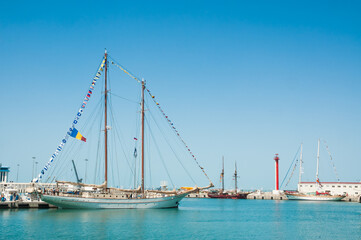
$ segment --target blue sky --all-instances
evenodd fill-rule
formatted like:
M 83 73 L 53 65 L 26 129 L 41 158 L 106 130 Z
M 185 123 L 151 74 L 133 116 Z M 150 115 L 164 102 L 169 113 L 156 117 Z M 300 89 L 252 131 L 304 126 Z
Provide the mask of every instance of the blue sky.
M 66 131 L 71 122 L 106 47 L 114 58 L 138 76 L 146 78 L 149 86 L 172 118 L 214 182 L 218 185 L 222 154 L 226 160 L 226 187 L 232 187 L 231 173 L 236 160 L 240 176 L 239 185 L 243 188 L 257 188 L 272 189 L 274 184 L 274 153 L 280 153 L 281 180 L 301 143 L 304 143 L 305 180 L 314 180 L 318 137 L 326 140 L 342 181 L 360 181 L 361 113 L 361 29 L 360 4 L 356 1 L 341 2 L 333 1 L 305 1 L 301 3 L 291 3 L 287 1 L 180 1 L 176 2 L 162 1 L 107 1 L 106 5 L 98 1 L 85 1 L 81 2 L 63 1 L 57 3 L 24 1 L 15 3 L 3 2 L 0 17 L 0 68 L 2 72 L 0 95 L 1 112 L 0 119 L 0 162 L 11 167 L 13 180 L 16 174 L 16 165 L 20 164 L 19 181 L 29 181 L 31 177 L 32 157 L 36 155 L 40 166 L 46 163 Z M 335 176 L 327 153 L 323 147 L 321 151 L 321 180 L 335 181 Z

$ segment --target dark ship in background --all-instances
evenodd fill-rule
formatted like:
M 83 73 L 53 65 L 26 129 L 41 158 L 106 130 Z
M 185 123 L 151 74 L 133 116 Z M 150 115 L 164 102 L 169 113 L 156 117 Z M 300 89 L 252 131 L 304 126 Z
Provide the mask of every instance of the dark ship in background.
M 234 191 L 230 192 L 226 192 L 224 189 L 224 158 L 222 158 L 222 171 L 220 176 L 222 185 L 222 189 L 218 190 L 214 190 L 209 192 L 208 195 L 209 198 L 213 198 L 230 199 L 247 199 L 247 194 L 248 196 L 249 192 L 238 192 L 237 187 L 237 179 L 239 178 L 237 174 L 237 165 L 235 162 L 235 172 L 233 176 L 234 178 L 235 183 L 235 187 Z

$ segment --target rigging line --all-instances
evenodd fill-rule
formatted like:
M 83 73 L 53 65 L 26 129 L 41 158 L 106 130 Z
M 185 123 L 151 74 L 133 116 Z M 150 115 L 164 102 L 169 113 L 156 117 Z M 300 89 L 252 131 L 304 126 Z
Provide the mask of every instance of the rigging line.
M 75 141 L 77 140 L 74 140 L 70 145 L 70 146 L 66 151 L 65 150 L 61 156 L 61 159 L 63 159 L 60 164 L 61 165 L 56 165 L 57 167 L 54 172 L 56 177 L 57 175 L 59 178 L 62 174 L 63 175 L 69 165 L 70 161 L 69 155 L 72 153 L 73 153 L 74 149 L 78 149 L 82 146 L 77 145 L 80 144 Z
M 192 176 L 185 167 L 179 157 L 176 153 L 174 149 L 170 144 L 170 142 L 166 136 L 165 135 L 165 134 L 161 129 L 159 125 L 155 119 L 155 118 L 151 111 L 149 111 L 150 114 L 154 122 L 158 128 L 158 129 L 161 133 L 164 139 L 166 140 L 167 144 L 172 151 L 178 162 L 182 167 L 189 177 L 194 184 L 196 184 L 196 182 L 192 177 Z M 147 106 L 149 109 L 148 105 Z
M 147 118 L 145 118 L 148 128 L 149 131 L 148 131 L 153 140 L 155 146 L 162 162 L 167 174 L 169 179 L 170 180 L 173 187 L 174 189 L 175 187 L 175 186 L 173 182 L 171 177 L 170 176 L 168 169 L 166 166 L 165 162 L 158 146 L 155 140 L 154 136 L 150 127 L 149 122 Z
M 138 98 L 138 100 L 139 104 L 136 109 L 135 114 L 135 123 L 136 121 L 135 133 L 134 150 L 135 152 L 138 146 L 138 142 L 137 139 L 139 138 L 140 132 L 140 116 L 138 112 L 139 108 L 140 105 L 141 107 L 140 101 L 141 103 L 141 97 L 139 93 Z M 138 184 L 139 186 L 139 180 L 137 176 L 137 159 L 139 162 L 139 158 L 137 158 L 138 154 L 134 154 L 133 152 L 134 160 L 134 187 L 135 189 Z
M 113 156 L 116 168 L 116 175 L 114 177 L 118 179 L 116 179 L 117 185 L 118 186 L 122 185 L 121 184 L 120 175 L 120 170 L 118 158 L 118 152 L 116 147 L 114 147 L 114 158 Z M 114 143 L 116 139 L 113 133 L 112 135 Z
M 148 150 L 149 152 L 149 156 L 148 160 L 149 159 L 148 163 L 149 173 L 149 180 L 150 178 L 149 182 L 152 188 L 153 186 L 154 188 L 152 174 L 153 170 L 152 172 L 151 170 L 154 165 L 153 164 L 154 157 L 151 156 L 150 151 L 151 147 L 150 149 L 151 142 L 149 139 L 149 146 Z M 148 138 L 150 139 L 149 136 Z
M 290 166 L 281 184 L 281 188 L 283 184 L 288 175 L 289 172 L 292 167 L 294 162 L 297 157 L 300 150 L 300 145 L 296 153 Z
M 60 153 L 59 153 L 58 157 L 60 158 L 57 158 L 61 160 L 59 161 L 57 161 L 55 165 L 54 163 L 54 167 L 50 170 L 52 171 L 49 171 L 49 175 L 50 177 L 54 176 L 55 178 L 55 172 L 57 169 L 57 167 L 60 161 L 61 164 L 63 161 L 61 161 L 62 154 L 64 152 L 62 152 Z M 71 145 L 71 144 L 68 145 L 70 149 Z
M 91 119 L 93 119 L 93 121 L 90 125 L 90 129 L 97 129 L 95 126 L 99 120 L 100 124 L 101 124 L 101 119 L 100 119 L 97 117 L 92 118 L 94 117 L 92 116 L 102 116 L 102 103 L 103 105 L 102 99 L 100 99 L 93 112 L 92 111 Z M 95 140 L 98 139 L 98 141 L 95 141 L 93 142 L 99 144 L 100 137 L 101 131 L 99 128 L 99 134 L 97 138 L 94 133 L 92 136 L 93 136 Z M 94 157 L 88 155 L 87 158 L 90 159 L 94 159 Z M 95 156 L 95 161 L 97 157 L 96 155 L 92 155 Z M 93 154 L 97 154 L 97 152 L 95 153 L 91 153 Z M 89 152 L 86 153 L 89 154 Z M 89 143 L 90 145 L 90 140 Z
M 58 151 L 55 152 L 55 153 L 44 168 L 46 170 L 48 170 L 48 167 L 50 167 L 50 161 L 53 162 L 54 158 L 58 155 Z M 65 143 L 68 138 L 68 136 L 66 135 L 62 142 L 64 144 L 61 144 L 61 148 L 63 148 Z M 79 120 L 79 117 L 76 117 L 71 126 L 72 129 L 76 123 L 75 121 Z M 100 66 L 98 69 L 98 72 L 102 69 L 103 59 L 102 60 Z M 92 85 L 94 85 L 96 80 L 97 74 L 93 79 Z M 44 171 L 41 171 L 41 174 L 39 174 L 40 180 L 43 174 L 44 176 Z M 78 113 L 80 113 L 81 110 L 82 112 L 82 107 L 81 107 Z M 36 182 L 38 182 L 39 179 L 36 178 Z M 88 91 L 90 91 L 89 89 Z
M 98 139 L 96 155 L 94 173 L 94 181 L 92 182 L 96 183 L 97 176 L 100 179 L 99 173 L 101 165 L 100 162 L 101 156 L 100 158 L 101 152 L 100 153 L 101 147 L 101 143 L 102 127 L 103 121 L 102 121 L 104 114 L 104 112 L 100 110 L 102 110 L 104 106 L 103 96 L 100 101 L 101 101 L 101 107 L 99 111 L 101 113 L 99 114 L 100 118 L 98 132 Z
M 118 172 L 117 176 L 119 181 L 119 167 L 117 167 L 117 156 L 116 151 L 116 147 L 113 147 L 113 144 L 115 144 L 115 138 L 114 133 L 113 135 L 111 131 L 109 131 L 110 138 L 111 138 L 108 145 L 109 145 L 108 150 L 110 147 L 109 156 L 109 164 L 111 172 L 111 178 L 114 185 L 116 183 L 115 179 L 116 177 L 114 174 L 114 167 L 111 166 L 114 166 L 118 168 L 117 172 Z M 109 111 L 111 114 L 113 110 L 112 103 L 112 96 L 109 94 L 108 97 Z M 109 89 L 108 94 L 109 92 L 110 94 L 110 89 L 112 89 L 112 80 L 108 70 L 108 81 Z M 110 126 L 114 125 L 113 124 L 112 118 L 110 118 L 109 121 Z
M 85 122 L 83 127 L 81 128 L 85 130 L 84 131 L 87 135 L 88 141 L 94 135 L 90 134 L 92 133 L 88 131 L 87 132 L 88 126 L 90 126 L 89 129 L 93 129 L 93 127 L 96 123 L 98 119 L 93 117 L 95 115 L 99 115 L 98 113 L 101 109 L 101 99 L 95 106 L 95 107 L 91 113 L 91 115 L 85 119 L 89 119 L 89 120 Z M 87 147 L 89 147 L 89 144 L 91 144 L 91 140 L 85 144 L 80 142 L 79 144 L 81 144 L 77 151 L 74 153 L 80 156 L 80 154 L 84 156 L 84 154 L 80 152 Z M 67 153 L 68 155 L 73 152 L 73 149 Z M 71 157 L 74 159 L 79 158 L 77 157 Z M 78 144 L 78 141 L 76 141 L 76 144 Z M 81 131 L 82 133 L 83 131 L 83 130 Z M 88 157 L 89 159 L 91 158 L 89 157 Z M 93 138 L 96 139 L 98 138 Z
M 63 162 L 66 162 L 62 160 L 64 155 L 66 155 L 66 153 L 67 152 L 63 151 L 59 153 L 58 158 L 59 159 L 51 170 L 52 171 L 48 174 L 51 176 L 56 174 L 58 174 L 59 170 L 65 163 Z M 69 143 L 68 146 L 67 151 L 68 151 L 74 148 L 74 142 L 71 141 L 70 145 Z
M 293 175 L 298 163 L 298 159 L 297 159 L 291 174 L 290 178 L 289 178 L 287 183 L 286 183 L 285 187 L 287 187 L 292 178 Z M 282 188 L 282 185 L 281 186 Z
M 58 176 L 59 176 L 64 173 L 65 169 L 68 165 L 67 163 L 70 161 L 68 158 L 71 153 L 73 153 L 75 148 L 80 149 L 84 145 L 81 141 L 79 144 L 78 140 L 74 141 L 70 141 L 69 148 L 68 148 L 64 151 L 62 155 L 59 155 L 59 159 L 66 159 L 62 161 L 58 161 L 58 162 L 60 165 L 57 164 L 55 168 L 54 166 L 52 173 L 51 171 L 51 175 Z M 90 114 L 93 115 L 95 113 L 99 103 L 98 102 L 96 109 Z M 87 121 L 83 123 L 86 125 L 91 121 Z M 79 153 L 79 151 L 76 151 L 76 153 Z M 68 161 L 66 160 L 67 158 L 68 160 Z
M 70 152 L 72 152 L 75 146 L 73 141 L 69 141 L 72 142 L 68 145 L 71 145 L 66 149 L 64 149 L 64 154 L 59 154 L 59 156 L 58 156 L 60 161 L 57 161 L 55 165 L 54 163 L 54 168 L 51 169 L 51 171 L 49 171 L 49 176 L 51 176 L 56 177 L 57 175 L 62 173 L 64 169 L 63 165 L 67 165 L 64 163 L 67 161 L 64 161 L 60 160 L 66 158 Z M 85 121 L 85 125 L 86 125 L 88 121 Z
M 121 168 L 119 167 L 118 152 L 117 147 L 114 147 L 115 157 L 113 163 L 115 160 L 116 169 L 117 167 L 117 176 L 118 186 L 122 185 L 121 184 L 120 174 L 120 170 Z M 112 123 L 113 124 L 115 129 L 117 128 L 117 125 L 115 121 L 114 120 L 114 110 L 112 102 L 111 97 L 109 98 L 110 112 L 111 117 L 110 119 Z M 116 134 L 112 134 L 113 142 L 114 143 L 116 143 L 116 136 L 117 132 L 114 133 Z
M 134 141 L 134 145 L 133 162 L 134 169 L 133 180 L 133 184 L 135 189 L 138 183 L 137 180 L 137 164 L 138 156 L 137 151 L 138 143 L 137 145 L 138 134 L 140 130 L 139 127 L 139 123 L 138 114 L 136 110 L 136 127 Z
M 161 129 L 159 125 L 155 119 L 154 116 L 150 110 L 149 111 L 150 115 L 161 133 L 162 133 L 163 137 L 166 141 L 168 146 L 169 146 L 177 160 L 180 164 L 184 170 L 190 178 L 195 185 L 196 183 L 194 179 L 193 179 L 191 175 L 188 171 L 184 166 L 182 162 L 179 158 L 170 144 L 170 142 L 167 138 L 164 133 Z M 146 104 L 149 110 L 149 107 L 147 103 Z
M 58 176 L 59 178 L 64 171 L 65 166 L 68 166 L 67 161 L 69 153 L 73 151 L 73 150 L 76 146 L 76 142 L 74 141 L 70 141 L 69 147 L 64 151 L 60 154 L 58 156 L 60 160 L 59 162 L 58 160 L 56 164 L 54 164 L 54 168 L 52 170 L 51 175 L 55 176 L 54 177 Z M 62 160 L 63 159 L 65 160 Z
M 80 142 L 77 140 L 75 141 L 71 141 L 75 144 L 72 144 L 68 151 L 64 151 L 64 157 L 62 157 L 67 159 L 70 154 L 75 152 L 77 155 L 78 156 L 79 156 L 80 152 L 80 150 L 84 148 L 84 143 Z M 100 101 L 99 101 L 96 106 L 96 107 L 91 113 L 91 114 L 84 123 L 84 125 L 82 128 L 82 129 L 86 129 L 89 124 L 92 126 L 95 122 L 94 120 L 92 121 L 88 120 L 91 119 L 93 119 L 93 117 L 97 111 L 100 105 Z M 64 169 L 64 166 L 60 171 L 59 173 L 62 173 Z M 75 156 L 74 156 L 71 158 L 75 159 L 79 158 Z M 77 147 L 77 151 L 75 151 L 75 147 Z M 81 132 L 83 132 L 82 130 Z M 65 165 L 67 165 L 66 163 Z
M 111 92 L 109 92 L 109 94 L 119 98 L 127 101 L 132 103 L 139 104 L 139 102 L 129 99 L 125 98 Z
M 110 113 L 112 121 L 115 123 L 114 128 L 117 135 L 118 139 L 120 143 L 124 142 L 125 144 L 125 141 L 122 141 L 120 136 L 122 136 L 120 130 L 118 130 L 118 125 L 117 121 L 114 117 L 112 110 Z M 125 154 L 125 150 L 123 144 L 120 144 L 122 150 L 125 158 L 128 164 L 128 166 L 130 170 L 133 174 L 133 171 L 131 167 L 131 164 L 129 163 L 129 159 L 126 153 Z M 112 106 L 111 102 L 109 105 Z
M 111 63 L 116 66 L 129 76 L 134 79 L 139 83 L 141 83 L 141 82 L 138 78 L 134 76 L 135 75 L 129 72 L 131 71 L 126 70 L 124 67 L 117 63 L 116 62 L 111 56 L 110 59 L 112 59 Z M 134 159 L 134 185 L 136 181 L 136 156 Z M 134 103 L 134 102 L 138 104 L 140 103 L 138 102 L 136 102 L 128 99 L 122 98 L 124 99 Z M 121 98 L 123 97 L 117 96 Z M 128 162 L 128 159 L 127 160 Z
M 72 142 L 66 152 L 65 150 L 61 156 L 62 161 L 60 162 L 61 161 L 57 162 L 60 163 L 56 165 L 56 169 L 54 166 L 54 176 L 58 176 L 59 177 L 63 175 L 66 169 L 69 165 L 69 160 L 68 156 L 73 150 L 74 149 L 78 147 L 75 141 L 72 141 Z
M 115 181 L 114 168 L 114 162 L 116 162 L 116 156 L 114 153 L 115 148 L 113 147 L 112 143 L 114 143 L 114 134 L 111 133 L 110 129 L 108 129 L 108 186 L 114 186 Z M 111 109 L 109 106 L 109 111 L 110 113 Z M 111 121 L 108 121 L 109 124 L 111 124 Z
M 49 173 L 49 175 L 48 180 L 50 176 L 51 179 L 51 177 L 56 178 L 56 174 L 55 173 L 57 165 L 58 167 L 59 162 L 63 163 L 63 161 L 58 161 L 57 164 L 54 164 L 54 169 L 53 167 L 52 172 Z M 63 154 L 61 153 L 59 153 L 58 157 L 61 157 Z M 60 159 L 62 158 L 58 158 Z M 70 145 L 71 147 L 71 144 Z
M 158 108 L 158 109 L 162 114 L 164 118 L 168 123 L 169 126 L 173 131 L 179 139 L 183 144 L 185 148 L 186 148 L 193 159 L 206 177 L 212 186 L 213 184 L 212 182 L 206 173 L 203 167 L 201 167 L 195 156 L 188 146 L 187 144 L 181 136 L 179 132 L 175 127 L 174 124 L 168 117 L 160 106 L 160 104 L 156 101 L 155 97 L 150 91 L 147 87 L 146 89 L 148 93 L 151 97 L 153 101 L 156 105 Z
M 322 139 L 326 147 L 326 149 L 330 157 L 331 163 L 333 167 L 334 171 L 335 174 L 338 181 L 339 183 L 340 181 L 340 179 L 336 169 L 336 167 L 330 152 L 328 146 L 327 142 L 325 141 L 327 140 Z
M 115 134 L 111 134 L 112 140 L 113 145 L 111 145 L 112 154 L 113 154 L 111 157 L 112 165 L 115 166 L 116 170 L 116 174 L 114 175 L 114 174 L 113 167 L 112 170 L 112 174 L 115 176 L 113 178 L 114 183 L 118 183 L 117 184 L 119 187 L 121 183 L 120 178 L 120 170 L 119 165 L 118 154 L 117 147 L 115 147 L 116 139 Z
M 116 148 L 111 148 L 110 153 L 110 165 L 114 164 L 114 162 L 117 162 L 116 155 L 114 152 L 116 151 Z M 115 178 L 116 176 L 114 174 L 114 167 L 112 167 L 110 166 L 112 177 L 111 175 L 112 179 L 114 185 L 116 183 Z M 111 134 L 111 136 L 112 140 L 114 140 L 114 136 L 112 136 L 114 134 Z M 116 175 L 119 176 L 119 174 Z M 112 186 L 111 184 L 110 186 Z
M 108 58 L 111 59 L 112 59 L 111 64 L 116 66 L 129 76 L 135 80 L 139 83 L 141 83 L 141 80 L 138 78 L 133 74 L 118 63 L 113 59 L 115 58 L 113 58 L 108 55 Z
M 147 159 L 147 160 L 144 167 L 146 169 L 147 165 L 148 167 L 148 174 L 145 175 L 146 178 L 148 175 L 148 180 L 146 182 L 149 188 L 153 189 L 151 188 L 153 187 L 151 173 L 152 173 L 151 168 L 152 155 L 151 154 L 151 140 L 149 136 L 149 131 L 146 131 L 147 136 L 144 138 L 147 140 L 146 144 L 147 144 L 146 148 L 147 154 L 146 153 Z
M 191 155 L 198 166 L 209 181 L 212 186 L 213 184 L 212 182 L 206 173 L 203 167 L 201 167 L 199 163 L 192 153 L 188 147 L 186 143 L 180 135 L 179 133 L 173 125 L 172 127 L 173 123 L 168 122 L 171 127 L 183 143 L 185 147 L 190 153 L 190 155 Z M 140 79 L 136 77 L 119 64 L 111 57 L 110 58 L 114 61 L 111 61 L 112 64 L 117 66 L 119 68 L 125 73 L 129 76 L 136 80 L 138 83 L 142 83 Z M 147 88 L 146 88 L 148 92 L 153 99 L 154 103 L 155 102 L 159 109 L 163 114 L 165 117 L 165 114 L 158 104 L 155 100 L 153 95 L 151 94 L 149 89 Z

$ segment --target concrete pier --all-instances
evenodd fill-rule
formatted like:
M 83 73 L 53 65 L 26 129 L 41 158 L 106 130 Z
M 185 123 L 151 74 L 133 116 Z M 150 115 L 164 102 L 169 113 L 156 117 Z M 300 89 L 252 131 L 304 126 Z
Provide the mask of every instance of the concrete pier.
M 286 195 L 283 193 L 278 194 L 274 194 L 271 192 L 257 192 L 255 193 L 250 193 L 247 197 L 247 199 L 262 200 L 288 200 Z
M 361 196 L 348 196 L 343 199 L 342 200 L 342 201 L 353 202 L 357 202 L 361 203 Z
M 258 191 L 250 193 L 247 197 L 247 199 L 252 200 L 288 200 L 287 196 L 281 191 L 279 193 L 277 192 L 261 192 Z M 186 198 L 209 198 L 208 196 L 208 192 L 204 191 L 205 192 L 193 193 L 189 194 Z M 361 203 L 361 195 L 355 196 L 354 194 L 353 196 L 348 196 L 341 200 L 343 201 L 348 202 L 357 202 Z

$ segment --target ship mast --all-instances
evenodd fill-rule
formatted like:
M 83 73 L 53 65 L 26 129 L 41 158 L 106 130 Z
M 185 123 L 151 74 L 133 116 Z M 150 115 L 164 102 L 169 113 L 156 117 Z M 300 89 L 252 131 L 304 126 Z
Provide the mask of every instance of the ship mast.
M 237 195 L 237 177 L 238 179 L 237 170 L 237 165 L 235 161 L 235 171 L 234 175 L 235 181 L 235 192 Z
M 318 139 L 318 146 L 317 159 L 317 163 L 316 176 L 316 180 L 319 186 L 320 183 L 319 182 L 319 176 L 318 178 L 319 172 L 319 161 L 320 147 L 320 139 Z
M 105 189 L 107 189 L 107 180 L 108 160 L 107 142 L 108 138 L 107 140 L 107 52 L 105 49 L 105 57 L 104 55 L 105 63 L 105 86 L 104 95 L 105 93 L 104 101 L 105 107 L 104 118 L 105 116 L 104 124 L 104 128 L 105 152 Z
M 222 156 L 222 170 L 221 174 L 222 188 L 222 192 L 224 192 L 224 156 Z
M 142 143 L 142 160 L 141 158 L 142 164 L 142 168 L 141 172 L 142 172 L 141 192 L 143 195 L 144 198 L 144 97 L 145 83 L 144 79 L 142 79 L 142 83 L 141 104 L 141 125 Z
M 301 145 L 300 160 L 299 176 L 299 183 L 301 183 L 302 175 L 302 162 L 303 164 L 302 160 L 303 156 L 302 149 L 302 143 Z

